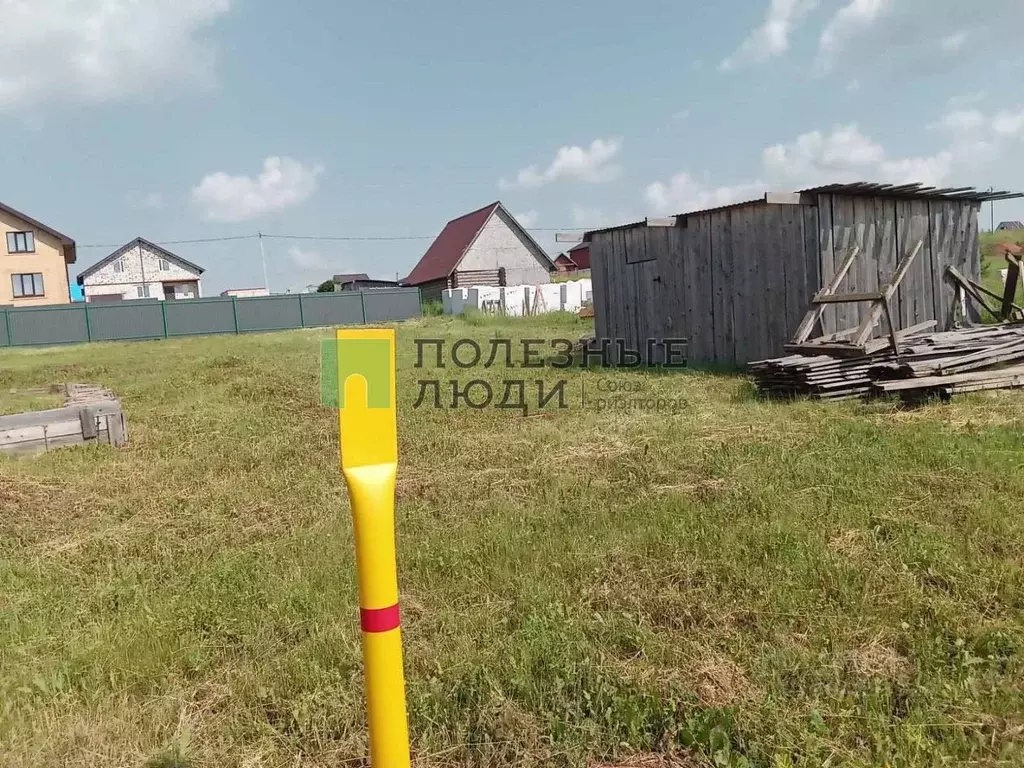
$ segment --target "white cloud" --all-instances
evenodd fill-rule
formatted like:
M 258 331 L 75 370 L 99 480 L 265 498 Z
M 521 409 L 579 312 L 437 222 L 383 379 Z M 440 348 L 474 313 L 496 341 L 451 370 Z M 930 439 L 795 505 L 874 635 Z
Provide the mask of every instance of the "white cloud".
M 982 112 L 976 109 L 956 109 L 943 116 L 938 122 L 930 124 L 929 128 L 940 128 L 955 133 L 963 133 L 975 131 L 983 127 L 986 122 L 986 117 Z
M 848 4 L 842 7 L 827 23 L 819 38 L 819 66 L 827 69 L 831 66 L 835 56 L 846 48 L 851 39 L 858 36 L 870 28 L 880 18 L 892 8 L 894 0 L 851 0 Z
M 288 255 L 289 260 L 297 267 L 305 273 L 327 270 L 329 266 L 327 261 L 319 251 L 313 250 L 307 250 L 297 246 L 293 246 L 289 248 Z
M 214 82 L 214 48 L 200 37 L 201 32 L 230 10 L 231 0 L 1 0 L 4 43 L 0 48 L 0 111 L 56 101 L 97 103 L 164 92 L 169 88 L 185 85 L 209 86 Z
M 243 221 L 288 208 L 303 202 L 313 194 L 317 187 L 317 178 L 323 171 L 322 166 L 309 166 L 288 157 L 269 157 L 264 161 L 262 172 L 255 178 L 247 176 L 232 176 L 223 172 L 208 174 L 192 191 L 192 199 L 207 220 L 229 222 Z
M 672 177 L 668 183 L 657 181 L 649 185 L 645 191 L 647 202 L 658 213 L 679 213 L 691 210 L 699 210 L 756 198 L 764 194 L 766 190 L 764 182 L 756 181 L 730 186 L 710 187 L 695 179 L 688 172 L 681 172 Z
M 539 216 L 538 212 L 534 210 L 530 210 L 518 214 L 514 214 L 514 218 L 518 221 L 521 226 L 528 229 L 532 227 L 537 223 Z
M 132 192 L 127 195 L 127 199 L 130 206 L 139 210 L 150 210 L 162 208 L 164 203 L 162 194 L 158 192 L 142 193 L 144 192 Z
M 952 142 L 949 149 L 956 164 L 974 169 L 991 162 L 1012 143 L 1024 138 L 1024 107 L 1013 110 L 1004 109 L 989 115 L 978 109 L 954 109 L 928 127 L 948 133 Z
M 541 172 L 535 164 L 520 170 L 514 181 L 510 182 L 502 178 L 499 183 L 502 188 L 521 187 L 538 187 L 551 183 L 562 181 L 578 181 L 590 183 L 601 183 L 613 180 L 618 177 L 622 168 L 612 163 L 621 148 L 621 139 L 615 138 L 603 139 L 598 137 L 588 147 L 566 146 L 559 148 L 553 161 Z
M 808 178 L 826 175 L 835 176 L 848 176 L 870 166 L 877 166 L 884 158 L 884 148 L 861 133 L 856 125 L 836 126 L 829 135 L 816 131 L 804 133 L 788 144 L 779 144 L 766 148 L 763 153 L 763 164 L 770 176 L 781 178 Z
M 958 174 L 974 174 L 986 163 L 991 163 L 1010 143 L 1024 139 L 1024 108 L 987 115 L 976 110 L 956 110 L 942 117 L 930 126 L 946 133 L 951 142 L 934 153 L 915 156 L 891 156 L 880 143 L 864 133 L 854 124 L 838 125 L 828 132 L 816 130 L 803 133 L 791 141 L 766 147 L 762 153 L 761 172 L 755 180 L 717 187 L 696 178 L 688 171 L 681 171 L 667 181 L 655 181 L 645 188 L 646 202 L 654 212 L 661 214 L 685 212 L 757 198 L 770 189 L 792 190 L 829 183 L 863 181 L 895 184 L 917 182 L 932 186 L 946 185 Z
M 574 227 L 598 228 L 609 225 L 611 218 L 599 209 L 576 205 L 572 205 L 570 215 Z
M 967 41 L 969 36 L 966 30 L 960 30 L 943 37 L 939 44 L 942 50 L 949 53 L 954 53 L 959 51 L 963 48 Z
M 786 52 L 790 45 L 790 35 L 805 16 L 817 6 L 817 0 L 770 0 L 770 4 L 763 23 L 748 36 L 734 53 L 722 60 L 719 67 L 724 70 L 731 70 L 747 64 L 759 63 L 780 55 Z
M 846 77 L 854 73 L 862 79 L 885 77 L 889 83 L 898 79 L 905 82 L 955 72 L 967 74 L 977 58 L 959 55 L 967 51 L 1016 51 L 1021 25 L 1024 21 L 1024 4 L 1017 0 L 986 0 L 983 13 L 977 13 L 961 0 L 842 0 L 842 5 L 827 22 L 819 36 L 816 63 L 817 75 L 835 71 Z M 1006 67 L 1008 56 L 1000 58 L 1000 66 Z
M 855 124 L 843 126 L 836 126 L 829 134 L 813 131 L 798 136 L 793 142 L 771 146 L 764 150 L 762 159 L 766 174 L 775 182 L 790 184 L 793 188 L 835 182 L 872 181 L 887 183 L 921 182 L 928 185 L 942 184 L 949 176 L 953 165 L 953 153 L 945 149 L 932 156 L 889 158 L 883 146 L 861 132 Z
M 1024 107 L 1014 112 L 1002 110 L 994 115 L 992 119 L 992 129 L 997 137 L 1007 138 L 1024 137 Z

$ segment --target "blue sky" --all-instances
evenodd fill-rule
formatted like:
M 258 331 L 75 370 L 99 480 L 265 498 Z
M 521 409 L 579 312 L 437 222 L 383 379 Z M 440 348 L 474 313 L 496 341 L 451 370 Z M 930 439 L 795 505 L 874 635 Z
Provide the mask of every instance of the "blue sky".
M 6 151 L 1 199 L 77 239 L 80 270 L 136 235 L 160 242 L 264 233 L 362 238 L 431 236 L 449 219 L 500 198 L 556 254 L 553 231 L 604 225 L 837 180 L 904 181 L 1024 189 L 1024 53 L 1018 44 L 1024 9 L 1019 0 L 792 0 L 499 2 L 359 3 L 319 0 L 291 3 L 251 0 L 0 0 L 7 44 L 0 51 L 0 144 Z M 430 240 L 264 240 L 272 290 L 297 289 L 345 270 L 392 278 L 410 271 Z M 253 239 L 167 246 L 207 268 L 205 292 L 262 284 L 259 244 Z M 1024 218 L 1024 203 L 997 203 L 995 219 Z

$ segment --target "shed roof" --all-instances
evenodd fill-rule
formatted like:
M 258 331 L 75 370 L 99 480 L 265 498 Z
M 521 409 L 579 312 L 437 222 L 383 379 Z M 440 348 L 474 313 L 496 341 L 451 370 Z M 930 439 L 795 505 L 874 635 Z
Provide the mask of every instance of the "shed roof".
M 482 208 L 452 220 L 451 219 L 407 277 L 401 283 L 408 285 L 417 285 L 448 277 L 454 271 L 468 249 L 473 244 L 480 232 L 496 212 L 501 211 L 537 253 L 550 262 L 550 258 L 529 234 L 504 207 L 499 200 Z
M 65 261 L 68 265 L 76 262 L 76 250 L 75 241 L 71 238 L 31 217 L 1 202 L 0 203 L 0 209 L 7 213 L 24 221 L 56 238 L 60 241 L 63 248 Z
M 833 184 L 800 190 L 804 194 L 839 194 L 853 196 L 888 197 L 911 199 L 945 199 L 959 201 L 983 202 L 1024 197 L 1024 193 L 1004 190 L 978 190 L 973 187 L 948 187 L 942 188 L 915 183 L 899 185 L 862 182 Z
M 800 195 L 831 194 L 864 197 L 880 197 L 902 199 L 937 199 L 955 201 L 983 202 L 1019 198 L 1024 198 L 1024 193 L 993 189 L 981 190 L 971 187 L 951 187 L 941 188 L 928 186 L 918 183 L 899 185 L 858 182 L 855 183 L 834 184 L 804 189 L 792 194 L 767 192 L 761 197 L 711 208 L 688 211 L 668 218 L 673 219 L 694 215 L 710 213 L 753 205 L 777 202 L 797 202 Z M 594 234 L 618 231 L 643 226 L 650 226 L 655 221 L 665 226 L 665 220 L 647 218 L 639 221 L 591 231 L 584 234 L 583 242 L 589 242 Z M 786 201 L 780 198 L 793 198 Z
M 367 273 L 344 273 L 340 274 L 333 275 L 333 282 L 338 283 L 343 283 L 361 280 L 368 280 L 370 279 Z
M 174 262 L 199 275 L 205 272 L 205 269 L 141 237 L 137 237 L 119 248 L 108 256 L 84 270 L 77 276 L 76 280 L 79 285 L 83 284 L 85 278 L 112 262 L 137 245 L 145 247 L 169 260 Z

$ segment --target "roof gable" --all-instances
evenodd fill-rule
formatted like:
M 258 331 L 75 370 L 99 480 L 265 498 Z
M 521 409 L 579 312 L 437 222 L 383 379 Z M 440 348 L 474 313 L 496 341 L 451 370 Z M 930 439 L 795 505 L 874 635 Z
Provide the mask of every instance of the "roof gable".
M 453 271 L 468 248 L 474 241 L 496 209 L 500 206 L 500 202 L 495 202 L 485 207 L 452 220 L 447 224 L 403 282 L 414 285 L 445 278 Z
M 108 256 L 86 269 L 77 276 L 76 282 L 81 285 L 85 278 L 93 274 L 105 266 L 111 263 L 136 246 L 143 246 L 160 256 L 167 259 L 188 270 L 200 275 L 204 273 L 205 269 L 141 237 L 137 237 L 119 248 Z
M 9 214 L 47 233 L 56 238 L 60 241 L 63 248 L 65 260 L 66 264 L 72 264 L 76 262 L 76 247 L 73 239 L 27 215 L 0 202 L 0 209 Z
M 447 278 L 456 268 L 494 214 L 500 211 L 506 223 L 519 233 L 535 253 L 539 257 L 550 266 L 552 262 L 546 253 L 529 234 L 504 207 L 499 200 L 485 207 L 449 221 L 445 227 L 402 283 L 410 285 L 417 285 L 436 280 Z

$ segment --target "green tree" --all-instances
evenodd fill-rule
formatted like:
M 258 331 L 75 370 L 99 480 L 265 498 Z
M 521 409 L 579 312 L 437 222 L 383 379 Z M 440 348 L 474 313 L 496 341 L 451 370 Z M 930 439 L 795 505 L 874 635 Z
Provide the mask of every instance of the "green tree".
M 323 293 L 324 292 L 334 292 L 336 289 L 335 283 L 331 280 L 327 280 L 320 284 L 317 289 L 317 292 Z

